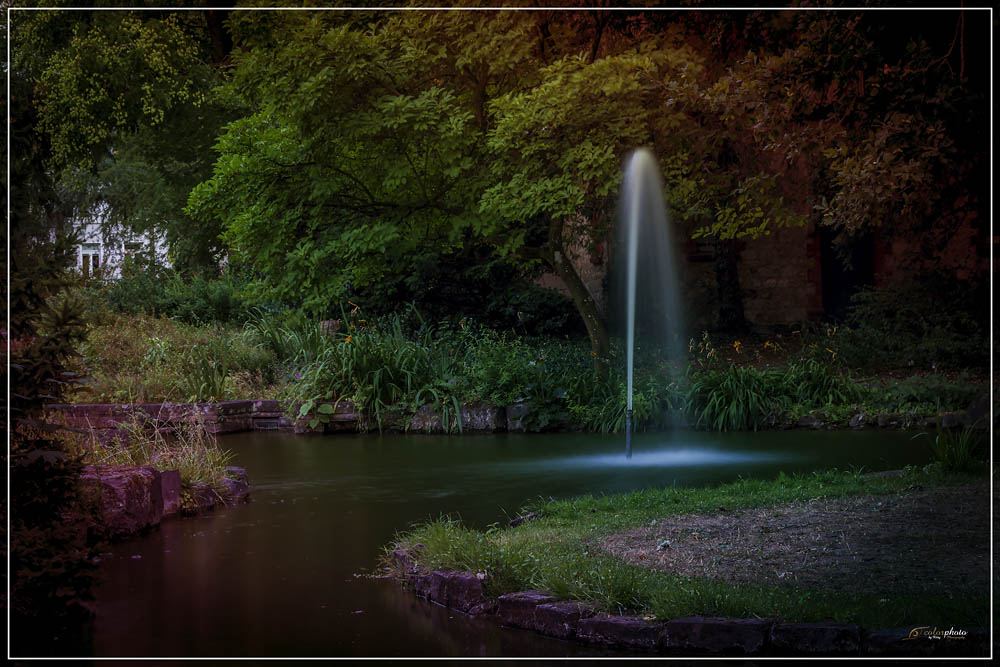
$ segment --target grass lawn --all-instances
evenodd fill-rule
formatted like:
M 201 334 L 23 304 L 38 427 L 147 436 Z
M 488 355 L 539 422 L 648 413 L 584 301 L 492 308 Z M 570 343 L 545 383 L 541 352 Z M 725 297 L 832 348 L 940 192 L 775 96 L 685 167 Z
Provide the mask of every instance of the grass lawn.
M 877 628 L 935 624 L 946 627 L 986 627 L 989 607 L 989 489 L 986 475 L 946 473 L 937 465 L 923 469 L 909 468 L 897 476 L 866 475 L 859 471 L 826 471 L 765 481 L 749 479 L 707 488 L 665 488 L 617 495 L 544 502 L 524 509 L 538 516 L 515 527 L 496 525 L 485 531 L 470 530 L 448 517 L 417 526 L 396 539 L 400 546 L 424 545 L 418 556 L 421 568 L 458 569 L 485 573 L 489 596 L 530 589 L 546 590 L 561 598 L 586 601 L 610 613 L 630 613 L 665 619 L 696 615 L 775 618 L 793 622 L 835 621 Z

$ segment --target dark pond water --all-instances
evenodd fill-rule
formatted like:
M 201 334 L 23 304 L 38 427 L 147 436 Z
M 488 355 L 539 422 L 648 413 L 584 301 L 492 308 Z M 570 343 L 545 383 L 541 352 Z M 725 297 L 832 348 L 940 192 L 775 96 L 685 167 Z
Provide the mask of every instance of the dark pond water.
M 925 446 L 902 432 L 794 432 L 640 435 L 633 442 L 635 454 L 630 464 L 624 460 L 622 438 L 587 434 L 471 436 L 467 437 L 347 435 L 313 438 L 271 433 L 233 434 L 220 440 L 252 477 L 252 502 L 197 518 L 169 521 L 147 536 L 117 545 L 102 558 L 94 648 L 97 656 L 566 656 L 605 655 L 585 647 L 499 627 L 487 620 L 472 619 L 415 598 L 392 581 L 368 579 L 383 546 L 412 523 L 449 512 L 480 528 L 516 515 L 519 508 L 538 496 L 562 498 L 587 493 L 600 494 L 671 485 L 695 486 L 749 476 L 769 478 L 784 472 L 856 466 L 877 470 L 927 462 Z

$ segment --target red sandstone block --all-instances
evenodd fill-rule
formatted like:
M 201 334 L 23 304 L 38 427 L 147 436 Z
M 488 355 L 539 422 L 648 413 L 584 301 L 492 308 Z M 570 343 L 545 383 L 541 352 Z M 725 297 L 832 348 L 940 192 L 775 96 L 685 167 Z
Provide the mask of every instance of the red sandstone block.
M 163 496 L 161 484 L 161 473 L 151 466 L 86 466 L 80 477 L 85 497 L 92 502 L 94 511 L 93 522 L 95 531 L 102 536 L 117 538 L 129 536 L 159 523 L 163 513 Z
M 243 416 L 239 416 L 221 417 L 215 425 L 216 429 L 215 433 L 222 434 L 240 432 L 252 430 L 252 418 L 248 415 Z M 210 426 L 206 423 L 206 429 Z
M 543 603 L 536 606 L 534 612 L 534 629 L 543 634 L 564 639 L 569 639 L 575 637 L 580 619 L 592 617 L 596 613 L 591 607 L 575 601 L 559 601 L 548 603 Z
M 484 602 L 482 581 L 477 574 L 469 572 L 449 571 L 444 574 L 444 585 L 446 593 L 446 606 L 467 612 Z
M 447 600 L 447 577 L 445 571 L 434 571 L 430 573 L 430 579 L 427 591 L 427 599 L 446 606 Z
M 498 614 L 503 624 L 526 629 L 535 629 L 534 615 L 535 609 L 540 604 L 555 602 L 555 597 L 540 591 L 530 590 L 501 595 L 498 599 Z
M 747 655 L 759 653 L 765 646 L 773 621 L 766 619 L 734 619 L 707 617 L 688 617 L 669 621 L 665 624 L 661 642 L 663 648 L 714 654 Z
M 311 427 L 308 422 L 312 421 L 308 418 L 297 419 L 294 425 L 294 433 L 302 435 L 315 435 L 324 433 L 325 429 L 325 425 L 322 423 L 317 423 L 316 427 Z
M 464 432 L 479 432 L 492 433 L 506 430 L 506 411 L 502 408 L 487 404 L 477 403 L 475 404 L 466 404 L 461 407 L 461 412 Z
M 420 597 L 430 599 L 431 586 L 433 579 L 430 573 L 424 573 L 413 576 L 412 583 L 415 594 Z
M 775 651 L 782 654 L 791 653 L 822 655 L 837 654 L 850 654 L 859 655 L 861 646 L 861 626 L 829 623 L 783 623 L 772 626 L 770 634 L 770 642 Z
M 181 481 L 179 471 L 175 470 L 165 470 L 160 473 L 161 488 L 163 500 L 163 515 L 165 516 L 177 514 L 180 510 L 180 499 Z
M 248 400 L 235 400 L 233 401 L 224 401 L 217 404 L 217 413 L 220 415 L 242 415 L 249 414 L 252 410 L 253 406 L 253 402 Z
M 276 400 L 261 400 L 252 402 L 252 412 L 259 415 L 262 413 L 282 413 L 284 410 L 282 403 Z
M 630 616 L 613 616 L 603 614 L 579 620 L 576 632 L 577 636 L 593 643 L 607 644 L 649 650 L 657 650 L 663 630 L 663 624 L 647 621 L 640 617 Z
M 443 429 L 440 416 L 431 406 L 420 406 L 412 417 L 407 427 L 409 431 L 420 433 L 442 433 Z

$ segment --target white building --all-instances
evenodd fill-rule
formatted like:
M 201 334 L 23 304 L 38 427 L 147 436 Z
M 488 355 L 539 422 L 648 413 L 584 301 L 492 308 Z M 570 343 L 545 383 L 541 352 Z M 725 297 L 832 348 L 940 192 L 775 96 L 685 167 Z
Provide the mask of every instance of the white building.
M 169 266 L 166 243 L 162 236 L 149 233 L 137 234 L 121 228 L 110 227 L 106 221 L 106 210 L 102 207 L 95 212 L 78 220 L 76 225 L 80 233 L 81 243 L 78 245 L 76 267 L 84 277 L 94 276 L 104 278 L 116 279 L 120 277 L 122 264 L 127 257 L 139 253 L 147 253 L 162 265 Z

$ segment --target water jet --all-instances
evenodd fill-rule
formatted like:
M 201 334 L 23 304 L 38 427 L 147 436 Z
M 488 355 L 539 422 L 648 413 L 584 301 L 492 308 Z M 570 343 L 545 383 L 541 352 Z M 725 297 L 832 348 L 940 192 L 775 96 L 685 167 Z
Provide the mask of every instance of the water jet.
M 633 152 L 627 160 L 623 179 L 619 225 L 619 250 L 625 254 L 619 258 L 625 272 L 624 288 L 627 378 L 626 419 L 626 458 L 632 458 L 631 437 L 633 426 L 633 396 L 637 318 L 637 293 L 641 292 L 640 300 L 645 311 L 652 316 L 647 319 L 649 333 L 662 341 L 662 349 L 670 360 L 680 360 L 682 350 L 680 338 L 682 332 L 678 294 L 675 250 L 669 225 L 658 163 L 651 150 L 640 148 Z

